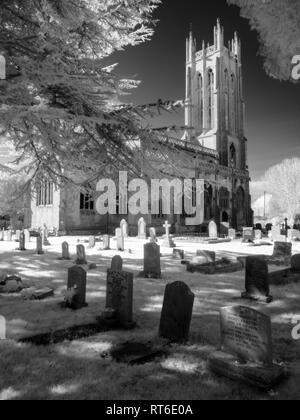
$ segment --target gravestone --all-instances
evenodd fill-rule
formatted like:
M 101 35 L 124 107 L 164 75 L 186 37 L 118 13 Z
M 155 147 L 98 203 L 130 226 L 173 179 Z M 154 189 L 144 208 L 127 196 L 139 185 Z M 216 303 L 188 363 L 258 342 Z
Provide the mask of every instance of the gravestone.
M 218 232 L 216 223 L 213 221 L 212 220 L 209 224 L 208 228 L 209 236 L 210 239 L 217 239 L 218 237 Z
M 159 329 L 159 333 L 160 337 L 164 338 L 177 343 L 183 343 L 188 341 L 189 337 L 189 333 L 192 316 L 194 299 L 194 295 L 186 284 L 181 281 L 166 285 Z
M 255 240 L 261 240 L 262 238 L 262 231 L 257 229 L 255 230 L 254 231 L 254 236 Z
M 103 250 L 110 250 L 110 239 L 109 235 L 104 235 L 103 238 Z
M 234 229 L 229 229 L 228 232 L 228 236 L 231 240 L 235 240 L 236 238 L 236 230 Z
M 41 234 L 40 236 L 39 234 L 36 238 L 36 254 L 41 255 L 45 254 L 44 253 L 43 248 L 43 242 Z
M 26 249 L 25 234 L 24 232 L 21 232 L 19 238 L 19 250 L 21 251 L 25 251 Z
M 153 227 L 152 226 L 149 230 L 150 240 L 150 242 L 156 243 L 158 240 L 157 241 L 156 229 Z
M 111 270 L 114 271 L 122 271 L 123 265 L 123 261 L 121 257 L 117 255 L 112 258 L 111 266 Z
M 5 233 L 5 229 L 3 228 L 0 233 L 0 241 L 4 241 Z
M 19 242 L 20 238 L 21 231 L 20 230 L 16 230 L 16 241 Z
M 62 245 L 62 260 L 70 260 L 69 247 L 69 246 L 68 242 L 63 242 Z
M 296 254 L 292 256 L 291 261 L 291 268 L 293 272 L 295 272 L 300 273 L 300 254 Z
M 141 239 L 146 239 L 146 223 L 143 217 L 141 217 L 138 222 L 138 238 Z
M 282 235 L 281 227 L 279 226 L 273 226 L 270 234 L 271 238 L 274 242 L 286 242 L 286 238 L 287 239 L 285 235 Z
M 291 243 L 283 242 L 275 242 L 274 247 L 273 256 L 271 257 L 276 258 L 291 258 L 292 254 L 292 245 Z
M 162 247 L 173 248 L 177 247 L 176 246 L 176 245 L 172 239 L 170 235 L 170 231 L 171 225 L 166 221 L 163 226 L 166 232 L 164 240 L 162 244 Z
M 5 340 L 6 338 L 6 319 L 2 316 L 0 314 L 0 340 Z
M 147 278 L 160 279 L 161 277 L 161 271 L 160 250 L 160 246 L 159 246 L 155 243 L 149 243 L 145 245 L 144 246 L 144 270 L 142 274 L 143 277 Z
M 45 246 L 49 246 L 51 245 L 48 239 L 48 235 L 49 235 L 48 229 L 46 225 L 47 224 L 44 224 L 43 235 L 43 245 Z
M 83 265 L 87 264 L 86 256 L 85 251 L 85 247 L 82 245 L 77 245 L 77 259 L 75 263 L 78 265 Z
M 120 227 L 122 231 L 122 234 L 124 238 L 128 238 L 129 234 L 128 229 L 128 224 L 126 220 L 124 218 L 120 223 Z
M 95 238 L 94 236 L 90 236 L 89 239 L 89 244 L 88 248 L 91 249 L 95 247 Z
M 262 301 L 268 303 L 272 302 L 273 298 L 270 295 L 270 291 L 268 279 L 268 266 L 267 262 L 264 257 L 256 256 L 248 256 L 246 259 L 246 275 L 245 284 L 246 292 L 242 293 L 242 299 L 248 299 Z
M 184 250 L 178 249 L 174 249 L 173 252 L 173 259 L 180 260 L 184 260 L 185 256 Z
M 112 310 L 113 314 L 113 319 L 121 326 L 125 328 L 131 328 L 134 326 L 133 319 L 133 273 L 126 272 L 122 271 L 115 271 L 109 269 L 107 272 L 107 280 L 106 303 L 106 313 Z
M 298 230 L 293 229 L 289 229 L 288 232 L 288 239 L 291 241 L 299 241 L 300 239 L 300 231 Z
M 244 227 L 243 230 L 243 242 L 247 243 L 248 242 L 253 242 L 254 236 L 254 231 L 252 227 Z
M 68 286 L 68 291 L 72 291 L 72 295 L 71 299 L 67 302 L 67 306 L 69 306 L 73 309 L 79 309 L 87 306 L 86 299 L 86 287 L 87 273 L 82 267 L 74 266 L 68 269 L 68 281 L 67 288 Z
M 12 241 L 12 230 L 10 229 L 8 229 L 7 234 L 7 241 Z
M 125 247 L 124 240 L 124 236 L 123 236 L 121 228 L 117 228 L 119 229 L 116 229 L 116 238 L 117 244 L 116 242 L 117 250 L 120 251 L 124 251 Z
M 216 258 L 216 252 L 212 251 L 202 250 L 197 250 L 196 253 L 196 257 L 202 257 L 206 260 L 203 262 L 207 263 L 211 263 L 215 262 Z
M 284 376 L 284 371 L 282 367 L 273 364 L 273 350 L 271 318 L 248 307 L 235 306 L 220 309 L 221 333 L 221 350 L 213 354 L 209 359 L 210 368 L 217 374 L 228 377 L 235 380 L 239 380 L 266 390 L 272 389 Z
M 25 238 L 25 242 L 28 243 L 30 242 L 30 233 L 28 229 L 26 229 L 24 230 Z

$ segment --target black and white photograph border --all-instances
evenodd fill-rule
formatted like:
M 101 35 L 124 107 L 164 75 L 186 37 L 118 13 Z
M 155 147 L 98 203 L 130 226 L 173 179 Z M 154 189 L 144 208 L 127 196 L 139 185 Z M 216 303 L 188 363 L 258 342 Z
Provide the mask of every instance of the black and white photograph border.
M 136 419 L 144 416 L 198 415 L 202 400 L 300 400 L 300 148 L 299 144 L 300 18 L 299 0 L 42 0 L 2 0 L 0 17 L 0 400 L 98 400 L 102 416 L 125 415 Z

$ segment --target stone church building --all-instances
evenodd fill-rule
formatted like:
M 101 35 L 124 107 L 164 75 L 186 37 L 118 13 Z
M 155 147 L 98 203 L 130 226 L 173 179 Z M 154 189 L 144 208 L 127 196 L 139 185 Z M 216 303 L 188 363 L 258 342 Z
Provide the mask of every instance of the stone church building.
M 204 223 L 199 226 L 185 226 L 185 216 L 159 214 L 154 216 L 148 214 L 136 216 L 120 214 L 102 216 L 97 213 L 95 204 L 98 194 L 88 194 L 79 188 L 70 186 L 58 190 L 49 182 L 45 181 L 37 190 L 31 202 L 31 228 L 37 228 L 45 225 L 67 233 L 85 233 L 90 232 L 113 233 L 123 218 L 128 221 L 130 234 L 137 234 L 137 220 L 143 215 L 148 226 L 156 227 L 158 232 L 163 231 L 162 226 L 165 220 L 169 221 L 175 230 L 181 233 L 206 233 L 208 224 L 212 219 L 218 224 L 220 233 L 225 233 L 229 226 L 237 229 L 254 224 L 249 187 L 250 178 L 247 163 L 247 140 L 245 136 L 245 107 L 243 93 L 243 83 L 241 53 L 241 43 L 236 33 L 229 45 L 224 46 L 224 30 L 218 20 L 214 33 L 214 44 L 210 46 L 203 42 L 201 51 L 197 51 L 196 42 L 191 31 L 186 47 L 186 88 L 185 125 L 187 129 L 182 139 L 162 137 L 157 146 L 147 151 L 147 158 L 158 168 L 164 168 L 166 159 L 175 162 L 183 177 L 191 179 L 203 179 L 205 183 L 204 202 Z M 168 175 L 170 179 L 178 175 L 170 169 Z

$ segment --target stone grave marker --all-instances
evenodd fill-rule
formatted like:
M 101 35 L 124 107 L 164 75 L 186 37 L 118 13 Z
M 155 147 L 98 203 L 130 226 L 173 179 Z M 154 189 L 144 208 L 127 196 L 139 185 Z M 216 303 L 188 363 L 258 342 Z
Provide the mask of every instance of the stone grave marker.
M 123 267 L 123 258 L 118 255 L 117 255 L 112 258 L 111 266 L 111 270 L 114 271 L 122 271 Z
M 257 229 L 255 230 L 254 231 L 254 236 L 255 240 L 261 240 L 262 238 L 262 231 Z
M 230 378 L 235 380 L 239 380 L 254 386 L 267 390 L 271 389 L 284 377 L 284 371 L 282 367 L 273 364 L 273 354 L 272 333 L 271 318 L 248 307 L 237 306 L 220 309 L 221 333 L 221 350 L 213 354 L 210 358 L 209 364 L 211 369 L 216 373 Z
M 242 293 L 242 299 L 248 299 L 262 301 L 268 303 L 272 302 L 273 298 L 270 295 L 270 291 L 268 277 L 268 265 L 266 260 L 264 257 L 256 256 L 248 256 L 246 259 L 246 273 L 245 284 L 246 292 Z
M 156 243 L 158 240 L 157 241 L 156 229 L 153 227 L 152 226 L 149 230 L 150 240 L 150 242 L 152 242 Z
M 12 230 L 10 229 L 8 229 L 7 234 L 7 241 L 10 241 L 11 243 L 12 239 Z
M 85 270 L 81 267 L 77 266 L 74 266 L 68 269 L 68 282 L 67 286 L 70 293 L 70 297 L 67 301 L 67 305 L 73 309 L 79 309 L 87 306 L 86 299 L 86 288 L 87 274 Z
M 133 273 L 122 271 L 116 271 L 109 269 L 107 272 L 107 280 L 106 303 L 106 313 L 112 312 L 112 318 L 120 325 L 125 328 L 134 328 L 133 315 Z
M 86 265 L 87 263 L 85 249 L 86 248 L 82 245 L 77 245 L 77 257 L 76 264 L 79 265 Z
M 160 279 L 161 277 L 161 271 L 160 250 L 160 246 L 155 243 L 148 243 L 144 245 L 144 270 L 142 274 L 143 277 L 147 278 Z
M 20 238 L 21 231 L 20 230 L 16 230 L 16 242 L 19 242 Z
M 40 236 L 39 234 L 36 238 L 36 254 L 41 255 L 45 254 L 44 253 L 43 248 L 43 242 L 41 234 Z
M 300 239 L 300 231 L 298 230 L 293 229 L 289 229 L 288 232 L 288 239 L 291 241 L 299 241 Z
M 253 227 L 244 227 L 243 230 L 243 242 L 247 243 L 248 242 L 253 242 L 254 236 L 254 232 Z
M 285 235 L 282 235 L 282 231 L 280 226 L 272 226 L 271 234 L 270 235 L 273 241 L 276 242 L 286 242 L 287 239 Z
M 166 286 L 160 322 L 159 331 L 160 337 L 170 340 L 171 342 L 182 343 L 187 342 L 189 338 L 189 333 L 192 316 L 194 299 L 194 295 L 186 284 L 182 282 L 175 282 Z
M 273 256 L 271 257 L 276 258 L 291 258 L 292 254 L 292 245 L 291 243 L 283 242 L 275 242 L 274 247 Z
M 96 239 L 95 241 L 95 236 L 90 236 L 89 239 L 89 244 L 88 248 L 91 249 L 95 247 Z
M 176 246 L 176 245 L 170 235 L 170 230 L 171 226 L 168 221 L 166 221 L 163 226 L 166 232 L 164 240 L 162 244 L 163 247 L 171 248 L 175 248 Z
M 21 251 L 25 251 L 26 249 L 25 234 L 24 232 L 21 232 L 19 238 L 19 250 Z
M 117 228 L 119 229 L 116 229 L 116 238 L 117 244 L 116 244 L 118 252 L 119 251 L 124 251 L 125 247 L 124 238 L 121 228 Z
M 45 246 L 49 246 L 51 245 L 48 239 L 49 232 L 47 227 L 45 223 L 44 225 L 43 234 L 43 245 Z
M 110 250 L 110 239 L 109 235 L 104 235 L 103 238 L 103 250 Z
M 70 260 L 69 246 L 68 241 L 67 243 L 66 241 L 62 243 L 62 260 Z
M 235 240 L 236 238 L 236 230 L 234 229 L 229 229 L 228 232 L 228 236 L 231 240 Z
M 143 217 L 141 217 L 138 222 L 138 238 L 141 239 L 146 239 L 146 223 Z
M 4 241 L 5 235 L 5 229 L 3 228 L 0 233 L 0 241 Z
M 180 260 L 184 260 L 185 256 L 184 250 L 175 248 L 173 251 L 173 259 Z
M 122 234 L 124 238 L 128 238 L 129 234 L 128 225 L 127 221 L 124 218 L 120 223 L 120 227 L 122 231 Z
M 25 238 L 25 242 L 28 243 L 30 242 L 30 233 L 28 229 L 26 229 L 24 230 Z
M 218 237 L 218 232 L 216 223 L 214 221 L 210 221 L 208 228 L 209 236 L 210 239 L 217 239 Z

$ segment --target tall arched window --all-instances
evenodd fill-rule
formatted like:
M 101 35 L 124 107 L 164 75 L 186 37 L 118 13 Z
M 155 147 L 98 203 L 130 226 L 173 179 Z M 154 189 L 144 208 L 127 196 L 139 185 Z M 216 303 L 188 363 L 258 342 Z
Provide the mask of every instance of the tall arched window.
M 234 168 L 236 168 L 237 164 L 236 149 L 233 143 L 232 143 L 230 147 L 230 165 Z
M 228 71 L 229 70 L 225 69 L 224 76 L 224 100 L 225 102 L 224 106 L 225 112 L 225 129 L 228 130 L 229 130 L 229 82 Z
M 208 125 L 209 129 L 212 129 L 214 126 L 214 74 L 212 70 L 210 69 L 208 73 L 208 87 L 207 91 L 208 95 Z
M 203 127 L 203 79 L 201 73 L 198 74 L 197 87 L 198 106 L 198 116 L 199 126 L 202 127 Z

